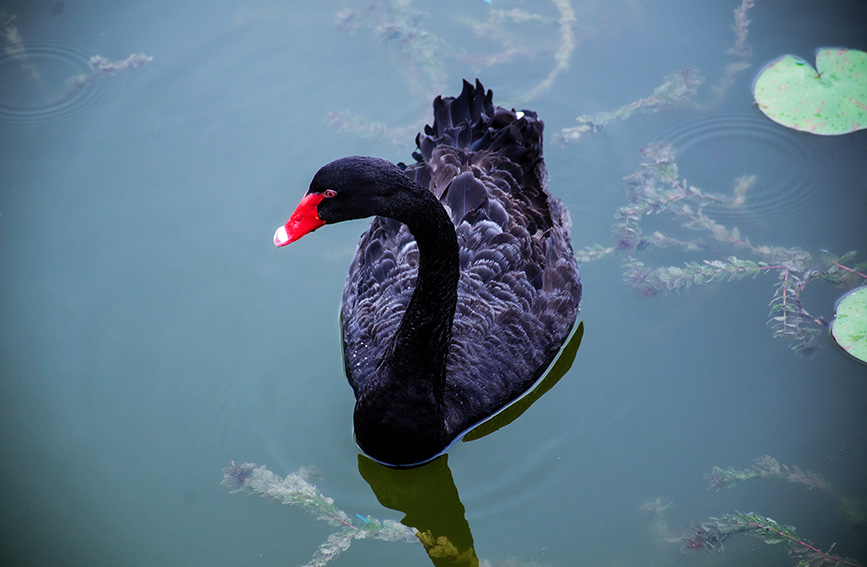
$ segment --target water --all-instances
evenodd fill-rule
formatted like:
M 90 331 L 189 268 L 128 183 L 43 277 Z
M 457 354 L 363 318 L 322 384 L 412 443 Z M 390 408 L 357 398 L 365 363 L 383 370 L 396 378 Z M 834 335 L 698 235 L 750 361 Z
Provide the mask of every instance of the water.
M 677 146 L 680 174 L 705 191 L 730 194 L 735 178 L 752 173 L 758 179 L 742 209 L 708 208 L 718 222 L 737 227 L 752 243 L 802 248 L 818 259 L 820 250 L 867 252 L 865 132 L 827 139 L 791 131 L 766 120 L 751 103 L 751 80 L 764 63 L 790 51 L 811 61 L 815 48 L 830 45 L 864 49 L 862 2 L 761 2 L 750 13 L 751 67 L 726 79 L 735 2 L 577 2 L 570 63 L 532 101 L 521 101 L 555 69 L 560 34 L 555 3 L 443 1 L 410 21 L 431 36 L 369 29 L 394 11 L 345 1 L 300 8 L 285 4 L 64 2 L 6 2 L 37 77 L 7 51 L 0 60 L 0 140 L 2 144 L 0 364 L 0 459 L 10 475 L 3 493 L 0 556 L 8 565 L 301 565 L 334 529 L 302 511 L 230 493 L 219 481 L 230 461 L 262 463 L 281 476 L 311 464 L 323 473 L 316 486 L 348 514 L 400 520 L 404 515 L 381 504 L 361 473 L 351 433 L 352 394 L 342 375 L 337 313 L 345 273 L 364 221 L 332 226 L 279 251 L 271 243 L 272 232 L 293 209 L 319 165 L 346 154 L 367 154 L 408 161 L 414 133 L 427 119 L 433 94 L 458 94 L 461 78 L 479 76 L 500 103 L 536 109 L 545 121 L 550 188 L 571 208 L 575 249 L 597 243 L 609 246 L 614 212 L 626 204 L 623 179 L 639 169 L 639 149 L 658 139 Z M 623 255 L 582 264 L 584 337 L 571 371 L 514 423 L 479 440 L 458 444 L 449 454 L 448 467 L 478 557 L 494 564 L 601 565 L 792 565 L 783 548 L 732 535 L 721 556 L 682 555 L 678 544 L 661 541 L 641 504 L 660 498 L 668 531 L 678 534 L 693 521 L 738 510 L 758 512 L 795 527 L 819 548 L 866 560 L 864 528 L 851 523 L 834 495 L 776 479 L 753 480 L 716 493 L 703 477 L 715 466 L 745 469 L 762 454 L 822 475 L 841 496 L 867 498 L 867 372 L 820 335 L 815 356 L 799 358 L 765 324 L 777 275 L 696 287 L 678 294 L 640 297 L 623 281 Z M 705 81 L 689 105 L 614 121 L 562 148 L 550 141 L 580 115 L 608 111 L 650 95 L 667 74 L 684 67 L 697 68 Z M 422 546 L 372 541 L 355 541 L 334 565 L 430 565 Z M 154 57 L 148 65 L 95 79 L 77 91 L 64 86 L 66 77 L 88 74 L 91 55 L 121 60 L 134 52 Z M 466 22 L 486 22 L 490 10 L 516 8 L 540 14 L 546 21 L 506 24 L 505 44 L 474 36 Z M 646 263 L 665 265 L 748 254 L 719 244 L 696 254 L 670 248 L 640 256 Z M 813 281 L 803 296 L 808 310 L 827 319 L 841 290 Z M 361 119 L 403 129 L 392 138 L 329 125 L 329 112 L 345 127 Z M 514 47 L 510 62 L 487 65 L 483 58 Z

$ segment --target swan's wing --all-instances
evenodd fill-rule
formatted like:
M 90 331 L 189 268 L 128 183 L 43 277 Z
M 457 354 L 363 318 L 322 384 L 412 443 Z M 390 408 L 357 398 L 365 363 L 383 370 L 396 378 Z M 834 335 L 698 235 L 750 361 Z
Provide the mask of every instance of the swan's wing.
M 485 418 L 524 393 L 550 365 L 574 325 L 582 292 L 578 268 L 570 243 L 571 220 L 562 202 L 547 191 L 547 176 L 542 155 L 543 123 L 533 111 L 516 112 L 492 105 L 492 95 L 477 82 L 475 87 L 465 82 L 462 94 L 456 98 L 437 99 L 434 104 L 435 124 L 417 137 L 416 163 L 407 168 L 407 174 L 434 192 L 450 212 L 459 240 L 461 273 L 458 289 L 458 302 L 447 363 L 446 410 L 450 430 L 457 433 Z

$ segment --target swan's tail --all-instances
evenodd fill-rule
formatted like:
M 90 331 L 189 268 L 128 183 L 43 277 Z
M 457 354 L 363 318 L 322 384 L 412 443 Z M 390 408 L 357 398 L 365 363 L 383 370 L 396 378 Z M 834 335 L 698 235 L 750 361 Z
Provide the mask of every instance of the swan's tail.
M 406 174 L 423 187 L 428 188 L 451 209 L 456 225 L 464 214 L 487 200 L 488 191 L 476 180 L 497 188 L 508 196 L 502 204 L 514 203 L 520 212 L 538 217 L 535 223 L 541 231 L 559 223 L 559 219 L 551 219 L 549 209 L 552 198 L 546 189 L 547 179 L 543 156 L 543 123 L 534 112 L 529 110 L 517 111 L 494 105 L 492 91 L 486 90 L 477 79 L 475 86 L 464 80 L 462 93 L 457 97 L 437 97 L 434 101 L 434 122 L 415 138 L 419 150 L 413 153 L 416 163 L 406 168 Z
M 412 156 L 419 162 L 430 162 L 436 147 L 444 145 L 460 149 L 466 152 L 494 152 L 515 163 L 535 167 L 538 160 L 542 160 L 542 134 L 544 125 L 535 112 L 527 110 L 519 111 L 511 110 L 492 104 L 493 92 L 485 89 L 477 78 L 475 86 L 464 80 L 462 93 L 457 97 L 437 97 L 434 101 L 434 121 L 432 126 L 428 125 L 416 138 L 418 149 Z

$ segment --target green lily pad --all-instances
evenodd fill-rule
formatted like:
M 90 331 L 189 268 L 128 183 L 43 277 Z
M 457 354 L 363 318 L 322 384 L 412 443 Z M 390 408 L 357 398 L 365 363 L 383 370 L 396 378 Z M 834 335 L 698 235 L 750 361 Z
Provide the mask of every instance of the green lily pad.
M 837 304 L 835 317 L 831 325 L 831 334 L 834 339 L 847 353 L 863 362 L 867 362 L 867 286 L 863 286 L 851 291 L 841 297 Z
M 772 120 L 787 127 L 819 135 L 840 135 L 867 128 L 867 53 L 855 49 L 833 48 L 817 50 L 815 70 L 804 60 L 792 55 L 786 55 L 770 63 L 759 73 L 753 86 L 754 97 L 761 111 Z

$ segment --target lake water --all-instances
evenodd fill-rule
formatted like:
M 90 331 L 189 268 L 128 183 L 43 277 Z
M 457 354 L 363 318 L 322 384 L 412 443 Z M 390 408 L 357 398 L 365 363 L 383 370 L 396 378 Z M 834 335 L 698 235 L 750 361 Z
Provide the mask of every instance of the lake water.
M 730 258 L 763 260 L 744 245 L 714 239 L 708 230 L 691 230 L 669 208 L 640 220 L 644 236 L 660 233 L 701 248 L 659 247 L 659 240 L 582 262 L 584 334 L 572 368 L 514 422 L 480 439 L 455 445 L 439 470 L 386 471 L 360 460 L 351 433 L 353 395 L 343 376 L 337 315 L 347 266 L 366 221 L 339 224 L 278 251 L 271 240 L 324 162 L 353 153 L 410 161 L 415 132 L 429 119 L 432 97 L 460 93 L 461 79 L 479 77 L 501 105 L 535 109 L 545 121 L 549 187 L 572 211 L 574 249 L 615 246 L 614 213 L 628 205 L 626 177 L 641 169 L 641 149 L 656 141 L 673 144 L 680 177 L 705 192 L 730 196 L 740 177 L 755 175 L 740 206 L 711 205 L 703 213 L 754 246 L 800 248 L 812 255 L 804 269 L 827 270 L 820 251 L 859 251 L 848 267 L 867 259 L 867 131 L 826 138 L 791 130 L 768 120 L 752 101 L 751 84 L 762 66 L 788 52 L 813 62 L 817 47 L 867 48 L 865 2 L 759 0 L 747 13 L 748 27 L 734 25 L 738 0 L 698 2 L 680 0 L 361 2 L 133 2 L 5 1 L 4 51 L 0 61 L 0 432 L 2 468 L 12 473 L 0 497 L 0 562 L 8 565 L 304 565 L 336 528 L 304 510 L 234 493 L 221 483 L 224 467 L 251 461 L 283 477 L 307 465 L 320 471 L 313 482 L 357 526 L 405 517 L 407 504 L 393 504 L 382 492 L 416 483 L 425 498 L 414 514 L 464 551 L 471 545 L 481 565 L 746 565 L 794 565 L 783 544 L 771 546 L 748 534 L 729 536 L 722 554 L 682 553 L 678 536 L 696 520 L 751 511 L 792 526 L 817 547 L 867 562 L 867 367 L 847 357 L 822 330 L 812 357 L 800 356 L 766 324 L 782 270 L 665 293 L 639 293 L 623 279 L 630 260 L 651 268 Z M 672 72 L 693 68 L 702 81 L 694 95 L 649 112 L 650 99 L 563 146 L 557 136 L 581 115 L 597 116 L 649 98 Z M 424 546 L 370 539 L 354 541 L 332 565 L 431 565 Z M 789 467 L 717 492 L 707 486 L 712 467 L 747 469 L 766 454 Z M 843 289 L 816 278 L 803 288 L 804 308 L 829 321 Z M 113 74 L 88 67 L 93 55 L 121 62 L 135 54 Z

